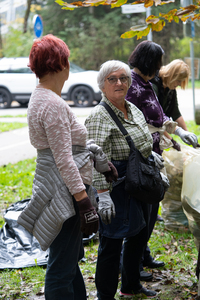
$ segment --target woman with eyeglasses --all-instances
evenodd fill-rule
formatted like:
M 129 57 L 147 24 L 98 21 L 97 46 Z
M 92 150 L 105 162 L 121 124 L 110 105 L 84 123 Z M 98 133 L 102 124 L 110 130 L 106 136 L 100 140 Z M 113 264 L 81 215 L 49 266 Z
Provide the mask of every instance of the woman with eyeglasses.
M 112 161 L 118 172 L 118 181 L 115 183 L 107 183 L 101 175 L 94 171 L 93 178 L 93 186 L 97 189 L 99 199 L 98 206 L 98 212 L 100 216 L 99 243 L 98 255 L 95 280 L 97 291 L 98 300 L 114 300 L 118 285 L 118 279 L 122 244 L 124 241 L 124 248 L 121 269 L 121 285 L 120 296 L 125 297 L 130 297 L 141 294 L 149 297 L 155 297 L 156 292 L 143 287 L 140 282 L 140 278 L 139 265 L 143 249 L 147 241 L 148 232 L 146 227 L 148 216 L 147 204 L 143 203 L 128 195 L 125 190 L 125 183 L 126 167 L 130 151 L 130 149 L 124 136 L 106 109 L 101 103 L 106 103 L 115 113 L 132 138 L 136 146 L 146 158 L 152 153 L 152 138 L 143 114 L 136 106 L 124 99 L 131 84 L 131 72 L 129 66 L 122 62 L 115 60 L 111 60 L 104 63 L 101 67 L 98 76 L 98 83 L 99 87 L 102 92 L 102 100 L 91 112 L 85 122 L 89 138 L 93 139 L 104 151 L 108 159 Z

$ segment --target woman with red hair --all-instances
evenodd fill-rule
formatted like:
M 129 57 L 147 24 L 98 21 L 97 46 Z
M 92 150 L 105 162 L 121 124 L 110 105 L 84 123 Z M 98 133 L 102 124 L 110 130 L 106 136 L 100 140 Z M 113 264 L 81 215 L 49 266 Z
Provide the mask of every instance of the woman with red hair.
M 92 141 L 87 142 L 87 131 L 85 126 L 79 123 L 69 106 L 61 97 L 61 90 L 69 75 L 70 64 L 68 60 L 70 52 L 66 44 L 58 38 L 52 35 L 48 35 L 34 41 L 29 58 L 29 66 L 39 79 L 39 83 L 31 96 L 28 108 L 28 120 L 30 140 L 32 145 L 37 149 L 37 162 L 33 185 L 31 201 L 18 218 L 18 223 L 23 226 L 37 238 L 43 250 L 50 249 L 45 281 L 45 300 L 86 300 L 86 291 L 82 275 L 77 262 L 84 256 L 81 231 L 87 235 L 98 232 L 98 216 L 94 207 L 91 202 L 95 203 L 95 198 L 91 184 L 92 176 L 93 160 L 97 151 L 99 160 L 95 161 L 95 168 L 100 167 L 98 171 L 105 174 L 106 178 L 112 180 L 112 164 L 108 162 L 106 157 L 99 147 Z

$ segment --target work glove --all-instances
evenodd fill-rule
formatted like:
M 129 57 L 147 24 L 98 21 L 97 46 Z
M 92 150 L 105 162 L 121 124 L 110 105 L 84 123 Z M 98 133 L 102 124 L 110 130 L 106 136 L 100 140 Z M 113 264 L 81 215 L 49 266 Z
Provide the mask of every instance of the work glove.
M 111 217 L 115 218 L 115 207 L 113 202 L 110 196 L 110 195 L 109 191 L 108 191 L 98 194 L 99 199 L 98 206 L 98 212 L 101 218 L 103 223 L 106 224 L 106 225 L 111 223 Z
M 87 235 L 92 235 L 90 234 L 95 233 L 98 231 L 99 223 L 99 218 L 97 213 L 95 209 L 92 205 L 90 199 L 87 197 L 85 197 L 85 198 L 77 202 L 79 210 L 80 219 L 81 223 L 81 231 Z
M 173 138 L 171 141 L 173 145 L 172 147 L 178 151 L 181 151 L 181 147 L 180 147 L 179 143 L 177 143 Z
M 106 156 L 101 147 L 96 144 L 95 143 L 93 139 L 87 141 L 87 148 L 93 155 L 92 157 L 94 161 L 94 166 L 97 172 L 98 172 L 104 175 L 108 183 L 112 183 L 112 181 L 117 181 L 118 175 L 118 173 L 116 169 L 113 164 L 109 161 L 108 161 Z
M 195 148 L 197 147 L 198 141 L 197 136 L 193 133 L 189 133 L 191 132 L 186 131 L 180 127 L 178 127 L 175 131 L 174 133 L 180 137 L 183 141 L 184 142 L 189 145 L 191 145 Z
M 107 172 L 105 171 L 110 171 L 110 167 L 108 165 L 108 161 L 106 156 L 101 147 L 96 144 L 95 144 L 94 140 L 90 140 L 88 141 L 87 142 L 87 149 L 92 153 L 92 157 L 94 161 L 94 166 L 97 171 L 97 172 L 102 173 Z
M 158 169 L 160 169 L 164 168 L 164 160 L 162 156 L 153 151 L 152 150 L 152 154 L 154 158 L 154 161 L 157 168 L 158 166 Z
M 160 173 L 162 180 L 162 182 L 165 188 L 165 191 L 167 191 L 170 185 L 169 181 L 167 177 L 168 176 L 165 176 L 161 171 Z

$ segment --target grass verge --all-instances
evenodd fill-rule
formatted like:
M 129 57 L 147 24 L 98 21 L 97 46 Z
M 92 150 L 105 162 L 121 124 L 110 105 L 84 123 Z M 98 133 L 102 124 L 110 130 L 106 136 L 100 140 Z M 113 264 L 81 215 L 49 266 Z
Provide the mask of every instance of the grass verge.
M 0 122 L 0 133 L 13 130 L 25 127 L 27 127 L 27 123 L 17 122 L 13 122 L 9 123 L 5 122 Z
M 159 294 L 153 299 L 162 300 L 166 300 L 197 299 L 197 279 L 195 275 L 195 271 L 197 256 L 197 250 L 195 246 L 192 234 L 188 232 L 177 232 L 167 231 L 163 223 L 157 223 L 149 243 L 152 256 L 165 262 L 165 266 L 159 269 L 147 270 L 153 274 L 153 282 L 141 282 L 146 287 L 156 290 Z M 23 199 L 30 198 L 31 194 L 32 185 L 35 169 L 35 159 L 28 159 L 15 164 L 9 164 L 0 168 L 1 179 L 0 184 L 0 192 L 1 226 L 4 224 L 3 213 L 6 208 L 13 203 Z M 21 269 L 5 270 L 0 270 L 0 299 L 42 299 L 44 283 L 45 273 L 45 266 L 41 267 L 37 266 Z M 98 239 L 95 239 L 85 246 L 85 261 L 80 262 L 80 267 L 84 277 L 88 294 L 88 299 L 96 299 L 96 290 L 94 281 L 97 256 L 98 243 Z M 199 128 L 194 122 L 187 122 L 188 129 L 198 135 L 200 135 Z M 121 299 L 117 293 L 115 297 L 117 300 Z M 139 296 L 131 299 L 142 299 Z M 118 292 L 120 287 L 120 275 L 119 281 Z

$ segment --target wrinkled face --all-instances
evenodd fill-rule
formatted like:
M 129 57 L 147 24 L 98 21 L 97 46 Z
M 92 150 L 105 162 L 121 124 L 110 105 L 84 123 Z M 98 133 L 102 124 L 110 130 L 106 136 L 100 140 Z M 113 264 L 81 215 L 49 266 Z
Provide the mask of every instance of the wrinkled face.
M 103 92 L 106 96 L 111 102 L 116 102 L 122 100 L 124 100 L 128 90 L 128 77 L 124 69 L 121 69 L 117 71 L 111 73 L 105 78 L 104 87 L 102 90 Z

